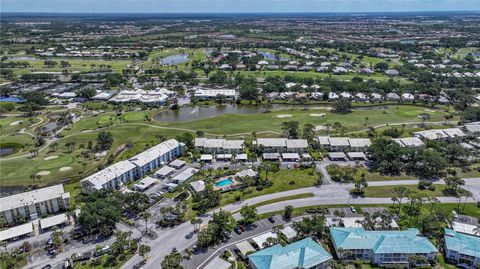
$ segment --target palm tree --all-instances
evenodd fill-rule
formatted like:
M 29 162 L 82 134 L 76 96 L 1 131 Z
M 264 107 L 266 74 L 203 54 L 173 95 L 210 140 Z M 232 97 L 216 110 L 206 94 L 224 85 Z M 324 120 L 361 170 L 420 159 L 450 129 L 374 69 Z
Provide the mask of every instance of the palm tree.
M 149 259 L 148 258 L 148 253 L 151 251 L 151 247 L 147 245 L 145 245 L 143 244 L 139 246 L 139 255 L 145 260 Z
M 365 117 L 365 124 L 363 125 L 367 126 L 367 125 L 369 118 L 370 117 Z
M 145 231 L 149 230 L 148 229 L 148 220 L 151 216 L 151 214 L 145 211 L 146 212 L 144 212 L 141 214 L 143 219 L 144 219 L 145 223 Z

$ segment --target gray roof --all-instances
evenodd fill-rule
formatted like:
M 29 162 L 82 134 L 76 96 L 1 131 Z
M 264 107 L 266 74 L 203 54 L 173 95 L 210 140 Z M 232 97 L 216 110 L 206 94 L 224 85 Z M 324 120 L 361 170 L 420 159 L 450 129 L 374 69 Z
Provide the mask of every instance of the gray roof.
M 199 180 L 197 181 L 191 182 L 190 185 L 195 191 L 196 192 L 200 192 L 205 190 L 205 182 L 203 180 Z
M 34 204 L 37 203 L 48 201 L 52 199 L 63 198 L 69 198 L 69 192 L 65 193 L 64 189 L 62 184 L 56 185 L 44 188 L 5 197 L 0 199 L 0 212 Z
M 308 148 L 308 141 L 305 139 L 288 139 L 287 138 L 286 143 L 287 148 Z
M 204 268 L 205 269 L 227 269 L 232 268 L 232 264 L 218 257 L 215 257 L 214 259 L 207 264 Z
M 286 147 L 286 140 L 288 139 L 282 138 L 258 138 L 257 141 L 257 146 L 263 145 L 265 147 Z
M 175 172 L 175 168 L 173 168 L 169 166 L 165 166 L 155 172 L 154 174 L 157 175 L 162 176 L 166 176 L 173 172 L 174 170 Z

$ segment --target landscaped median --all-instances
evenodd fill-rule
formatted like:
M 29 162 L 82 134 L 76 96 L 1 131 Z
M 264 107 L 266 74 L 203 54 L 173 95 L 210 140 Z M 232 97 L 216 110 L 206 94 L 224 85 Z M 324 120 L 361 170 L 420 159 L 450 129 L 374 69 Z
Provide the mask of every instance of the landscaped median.
M 274 203 L 286 201 L 312 197 L 315 195 L 312 193 L 300 193 L 302 194 L 291 195 L 268 200 L 254 204 L 250 205 L 251 206 L 258 207 L 270 204 L 274 204 Z M 239 211 L 234 211 L 236 212 L 232 212 L 232 213 L 236 213 Z
M 395 195 L 393 189 L 397 186 L 370 186 L 363 189 L 365 197 L 386 198 L 391 197 Z M 405 188 L 409 190 L 407 191 L 415 192 L 424 197 L 440 197 L 445 196 L 443 192 L 446 185 L 434 184 L 435 190 L 424 189 L 424 190 L 419 189 L 417 185 L 400 185 Z

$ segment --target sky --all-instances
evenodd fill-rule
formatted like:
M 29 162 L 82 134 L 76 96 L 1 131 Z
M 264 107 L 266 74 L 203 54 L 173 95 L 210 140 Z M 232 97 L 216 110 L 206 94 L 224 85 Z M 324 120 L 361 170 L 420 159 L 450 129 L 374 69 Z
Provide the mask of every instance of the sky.
M 480 12 L 480 0 L 0 0 L 0 12 L 54 12 L 63 13 L 67 12 L 82 13 L 270 13 L 279 12 L 283 13 L 296 12 L 404 12 L 427 11 L 473 11 Z

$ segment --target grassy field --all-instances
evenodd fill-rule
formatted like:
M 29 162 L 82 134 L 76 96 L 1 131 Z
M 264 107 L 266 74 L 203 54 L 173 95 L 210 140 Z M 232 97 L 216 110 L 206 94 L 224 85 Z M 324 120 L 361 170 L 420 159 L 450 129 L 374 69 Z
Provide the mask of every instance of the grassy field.
M 312 187 L 318 178 L 311 168 L 306 169 L 280 170 L 275 173 L 269 173 L 268 178 L 270 180 L 274 183 L 272 186 L 261 190 L 257 190 L 253 187 L 247 188 L 246 194 L 242 196 L 242 192 L 239 190 L 227 192 L 221 195 L 221 199 L 220 206 L 226 205 L 232 203 L 236 201 L 236 197 L 241 196 L 242 200 L 273 193 L 302 188 L 308 187 Z M 262 173 L 260 175 L 263 179 L 266 175 Z
M 367 168 L 360 167 L 362 168 L 357 168 L 357 169 L 354 175 L 355 179 L 360 179 L 362 176 L 362 174 L 365 175 L 366 180 L 369 181 L 378 181 L 397 180 L 403 180 L 414 179 L 414 177 L 412 176 L 407 175 L 403 174 L 394 176 L 388 175 L 383 175 L 377 172 L 371 172 L 370 170 L 369 172 Z
M 162 122 L 158 123 L 163 126 L 192 129 L 217 134 L 227 134 L 246 133 L 268 131 L 281 132 L 281 123 L 287 121 L 297 121 L 302 126 L 307 123 L 313 124 L 315 126 L 328 124 L 332 125 L 336 122 L 338 122 L 349 131 L 357 131 L 367 128 L 364 126 L 365 118 L 368 117 L 368 126 L 374 126 L 382 124 L 421 122 L 417 115 L 422 113 L 426 113 L 430 115 L 430 121 L 444 121 L 443 116 L 447 114 L 444 110 L 438 109 L 427 109 L 423 107 L 406 105 L 404 106 L 389 106 L 387 110 L 356 110 L 348 114 L 336 114 L 328 111 L 323 107 L 319 106 L 318 109 L 310 107 L 306 110 L 301 109 L 291 110 L 280 110 L 267 113 L 235 115 L 220 115 L 215 117 L 188 122 L 178 122 L 172 123 Z M 315 117 L 310 114 L 325 113 L 326 117 Z M 282 115 L 288 115 L 291 117 L 281 118 Z
M 16 68 L 12 69 L 15 74 L 19 75 L 31 73 L 36 72 L 61 72 L 67 69 L 70 73 L 79 72 L 94 72 L 100 70 L 100 65 L 110 66 L 112 71 L 121 73 L 122 69 L 126 68 L 126 66 L 132 63 L 130 60 L 113 60 L 97 59 L 93 60 L 89 59 L 67 59 L 71 67 L 63 68 L 59 64 L 54 67 L 49 67 L 45 66 L 43 60 L 33 60 L 21 61 L 24 62 L 28 62 L 31 66 L 27 68 Z M 60 63 L 60 60 L 53 60 L 59 63 Z
M 367 197 L 388 198 L 393 196 L 393 186 L 369 186 L 364 189 L 364 195 Z M 435 186 L 435 190 L 434 191 L 426 190 L 422 190 L 418 189 L 417 185 L 402 185 L 402 187 L 406 187 L 409 191 L 416 192 L 425 197 L 429 196 L 436 197 L 440 197 L 445 196 L 442 191 L 445 189 L 445 185 L 433 185 Z
M 39 156 L 30 159 L 23 157 L 14 159 L 0 160 L 1 186 L 15 186 L 33 183 L 29 175 L 36 174 L 40 171 L 47 171 L 51 173 L 43 176 L 34 183 L 42 185 L 49 183 L 75 179 L 80 179 L 94 172 L 99 164 L 104 163 L 112 153 L 122 145 L 127 144 L 133 145 L 123 152 L 117 159 L 125 159 L 137 154 L 158 143 L 158 139 L 155 136 L 159 134 L 169 137 L 173 137 L 184 132 L 157 129 L 145 126 L 128 125 L 103 128 L 85 133 L 77 132 L 69 136 L 66 136 L 58 141 L 59 149 L 55 152 L 50 152 L 48 147 L 39 151 Z M 94 158 L 86 159 L 80 154 L 86 149 L 80 149 L 81 145 L 87 145 L 89 140 L 95 143 L 97 134 L 102 130 L 110 131 L 115 139 L 111 149 L 108 151 L 106 156 L 98 160 Z M 75 142 L 76 146 L 73 152 L 69 152 L 64 145 L 69 142 Z M 71 167 L 66 171 L 59 171 L 63 167 Z M 46 160 L 44 158 L 57 156 L 57 158 Z

